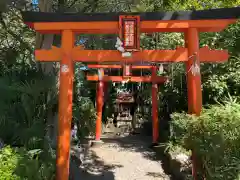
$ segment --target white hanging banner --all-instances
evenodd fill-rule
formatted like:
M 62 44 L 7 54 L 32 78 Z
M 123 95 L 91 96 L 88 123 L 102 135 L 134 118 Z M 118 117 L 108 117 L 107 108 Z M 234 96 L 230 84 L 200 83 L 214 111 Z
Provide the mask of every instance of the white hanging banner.
M 123 46 L 123 42 L 121 41 L 119 37 L 117 37 L 117 40 L 115 45 L 116 49 L 118 47 Z
M 193 62 L 191 67 L 190 67 L 189 71 L 191 71 L 192 75 L 195 76 L 200 74 L 200 65 L 198 65 L 197 53 L 196 52 L 191 56 L 190 55 L 189 59 L 193 58 Z
M 131 57 L 132 55 L 132 53 L 130 52 L 123 52 L 122 55 L 122 57 Z
M 158 85 L 154 83 L 152 85 L 153 88 L 158 88 Z
M 128 76 L 130 75 L 130 67 L 131 66 L 127 65 L 124 67 L 126 68 L 125 71 L 125 75 Z
M 99 69 L 98 72 L 99 81 L 102 81 L 103 79 L 103 72 L 102 74 L 103 69 Z
M 159 73 L 162 74 L 164 70 L 163 68 L 163 64 L 160 64 L 159 69 Z
M 194 76 L 200 74 L 200 68 L 196 63 L 192 65 L 191 70 L 191 71 Z

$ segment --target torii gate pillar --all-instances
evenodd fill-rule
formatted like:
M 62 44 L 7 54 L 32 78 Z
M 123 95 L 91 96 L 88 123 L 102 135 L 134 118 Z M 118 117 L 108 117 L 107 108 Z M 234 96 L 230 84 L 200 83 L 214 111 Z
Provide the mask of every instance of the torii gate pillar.
M 96 95 L 96 103 L 97 113 L 96 126 L 96 130 L 95 141 L 93 142 L 93 146 L 94 145 L 101 142 L 100 140 L 102 129 L 102 115 L 104 99 L 103 100 L 104 92 L 104 83 L 101 78 L 100 79 L 97 83 L 97 85 L 96 90 L 97 88 Z M 101 75 L 102 78 L 104 75 L 104 70 L 102 69 L 100 69 L 99 72 Z
M 73 85 L 74 67 L 70 52 L 72 51 L 74 43 L 74 33 L 70 30 L 64 30 L 62 33 L 62 48 L 63 56 L 60 62 L 61 66 L 60 71 L 60 76 L 59 99 L 59 113 L 58 130 L 57 149 L 56 172 L 56 180 L 67 180 L 69 177 L 70 146 L 71 134 L 72 107 Z
M 153 82 L 152 85 L 152 133 L 153 131 L 152 136 L 152 144 L 153 146 L 157 144 L 159 135 L 159 129 L 158 112 L 158 103 L 157 96 L 158 88 L 158 84 Z M 157 75 L 157 67 L 155 66 L 156 67 L 152 67 L 152 77 L 156 77 Z
M 198 29 L 194 28 L 189 28 L 186 34 L 185 35 L 185 45 L 188 49 L 188 56 L 189 58 L 186 64 L 187 81 L 188 97 L 188 112 L 189 114 L 193 114 L 200 115 L 202 107 L 202 99 L 201 80 L 201 74 L 199 73 L 194 74 L 191 72 L 191 68 L 195 60 L 196 66 L 197 64 L 200 69 L 199 50 L 199 40 Z
M 195 63 L 199 68 L 200 70 L 199 51 L 199 36 L 198 29 L 196 28 L 189 28 L 187 32 L 185 34 L 185 45 L 187 49 L 188 47 L 188 55 L 189 59 L 186 63 L 187 83 L 188 97 L 188 113 L 190 114 L 194 114 L 198 116 L 200 115 L 202 108 L 202 100 L 201 79 L 201 72 L 193 74 L 191 70 L 193 64 Z M 197 173 L 197 160 L 195 156 L 194 149 L 192 149 L 192 165 L 193 163 L 192 169 L 192 173 L 194 180 L 198 180 Z

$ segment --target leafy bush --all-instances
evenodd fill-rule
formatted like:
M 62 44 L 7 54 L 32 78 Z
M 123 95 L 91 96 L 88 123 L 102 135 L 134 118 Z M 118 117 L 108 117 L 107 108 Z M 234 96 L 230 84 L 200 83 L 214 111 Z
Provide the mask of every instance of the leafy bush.
M 86 136 L 91 135 L 95 132 L 96 112 L 94 105 L 96 90 L 96 85 L 97 84 L 86 81 L 85 77 L 85 73 L 81 70 L 80 71 L 80 67 L 85 65 L 78 63 L 77 62 L 75 72 L 74 91 L 74 95 L 73 102 L 74 100 L 73 107 L 73 118 L 74 124 L 76 124 L 78 128 L 78 138 L 82 139 Z
M 95 131 L 96 113 L 94 106 L 90 99 L 86 97 L 80 97 L 78 102 L 75 104 L 74 105 L 73 112 L 74 116 L 74 120 L 76 123 L 78 127 L 78 137 L 81 139 L 85 137 L 85 136 L 92 135 Z
M 216 105 L 212 106 L 207 109 L 203 109 L 202 115 L 198 117 L 182 113 L 176 113 L 172 115 L 171 130 L 171 142 L 176 145 L 180 145 L 186 149 L 190 150 L 194 150 L 197 158 L 202 162 L 203 170 L 207 180 L 234 180 L 240 178 L 240 109 L 240 104 L 233 101 L 225 103 L 225 105 Z M 201 172 L 200 167 L 197 171 Z
M 14 150 L 9 147 L 5 147 L 7 148 L 3 148 L 0 152 L 0 172 L 1 176 L 0 179 L 3 180 L 20 180 L 20 177 L 16 175 L 14 171 L 15 171 L 16 168 L 18 163 L 18 159 L 20 158 L 20 155 L 13 151 Z
M 21 148 L 15 149 L 12 148 L 8 146 L 0 150 L 0 180 L 50 180 L 54 179 L 54 174 L 55 169 L 54 162 L 54 158 L 49 158 L 48 156 L 49 161 L 44 161 L 39 158 L 40 154 L 41 156 L 41 151 L 37 150 L 31 151 L 27 151 Z
M 24 70 L 26 71 L 8 73 L 3 76 L 0 75 L 0 93 L 5 95 L 0 99 L 0 136 L 6 144 L 17 146 L 24 146 L 30 149 L 34 149 L 43 147 L 43 140 L 46 133 L 47 127 L 46 126 L 50 112 L 53 112 L 57 102 L 57 95 L 55 82 L 48 75 L 44 75 L 42 72 L 29 69 Z

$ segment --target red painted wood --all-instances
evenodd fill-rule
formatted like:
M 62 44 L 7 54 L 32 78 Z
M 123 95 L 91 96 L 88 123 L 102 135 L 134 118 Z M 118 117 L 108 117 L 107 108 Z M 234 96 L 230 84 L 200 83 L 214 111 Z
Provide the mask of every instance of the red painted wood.
M 158 113 L 158 101 L 157 94 L 158 88 L 157 83 L 152 83 L 152 120 L 153 136 L 153 143 L 157 143 L 158 142 L 159 134 L 159 130 Z M 152 76 L 154 79 L 157 75 L 157 67 L 153 67 L 152 70 Z

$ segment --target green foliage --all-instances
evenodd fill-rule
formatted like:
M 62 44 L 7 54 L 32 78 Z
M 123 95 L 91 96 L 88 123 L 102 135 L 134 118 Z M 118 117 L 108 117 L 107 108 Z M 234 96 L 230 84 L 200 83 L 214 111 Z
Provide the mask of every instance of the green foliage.
M 28 71 L 28 76 L 33 75 L 32 77 L 21 77 L 25 79 L 25 82 L 23 82 L 14 76 L 8 76 L 0 77 L 0 81 L 2 85 L 0 87 L 0 92 L 5 95 L 1 100 L 0 104 L 1 108 L 0 129 L 0 136 L 4 141 L 6 143 L 24 146 L 31 149 L 34 148 L 38 148 L 42 146 L 43 140 L 45 133 L 45 124 L 47 120 L 47 114 L 50 110 L 54 108 L 56 101 L 56 92 L 52 83 L 46 80 L 42 79 L 43 75 L 36 73 Z M 40 75 L 41 77 L 36 77 Z M 33 79 L 34 74 L 35 78 Z
M 238 0 L 200 0 L 202 1 L 196 0 L 170 0 L 172 1 L 167 1 L 169 2 L 168 7 L 172 8 L 175 10 L 180 10 L 178 9 L 186 10 L 193 9 L 198 10 L 209 9 L 225 7 L 229 7 L 238 6 L 240 3 L 240 1 Z
M 13 149 L 8 146 L 0 150 L 0 180 L 53 180 L 54 178 L 55 167 L 54 164 L 54 158 L 49 156 L 48 161 L 43 161 L 38 158 L 38 156 L 40 156 L 41 151 L 36 151 L 35 153 L 32 151 L 27 152 L 26 150 L 18 148 L 19 149 Z
M 91 135 L 95 132 L 95 128 L 96 116 L 95 109 L 91 100 L 87 97 L 80 97 L 79 101 L 76 104 L 75 102 L 73 111 L 74 115 L 74 120 L 78 126 L 78 134 L 79 138 L 83 138 L 86 136 Z
M 20 176 L 19 178 L 14 172 L 18 162 L 18 160 L 20 157 L 20 155 L 15 152 L 14 151 L 14 150 L 9 147 L 5 147 L 4 149 L 0 150 L 0 172 L 1 176 L 0 179 L 5 180 L 20 180 Z
M 204 172 L 206 175 L 206 179 L 211 180 L 216 180 L 220 179 L 229 180 L 239 179 L 240 175 L 240 149 L 240 104 L 233 100 L 226 102 L 223 106 L 222 104 L 210 106 L 208 109 L 204 109 L 202 113 L 199 117 L 188 115 L 184 113 L 176 113 L 172 115 L 171 132 L 171 142 L 177 145 L 179 145 L 189 150 L 194 150 L 197 157 L 202 163 Z
M 88 135 L 92 135 L 95 131 L 96 113 L 94 105 L 95 96 L 96 90 L 92 83 L 86 81 L 85 77 L 84 72 L 83 72 L 79 70 L 80 64 L 76 65 L 74 88 L 75 86 L 73 113 L 73 119 L 76 124 L 77 124 L 78 128 L 78 135 L 81 139 L 82 138 Z M 92 93 L 93 91 L 94 95 L 93 97 Z

